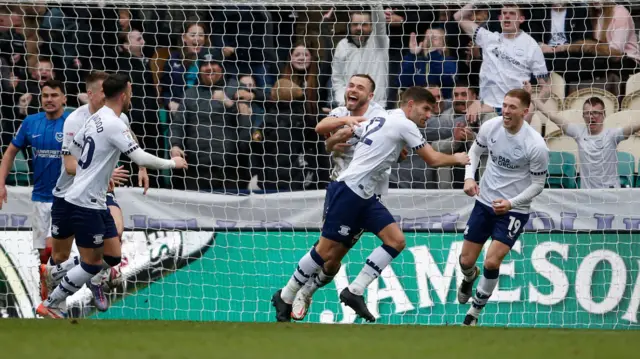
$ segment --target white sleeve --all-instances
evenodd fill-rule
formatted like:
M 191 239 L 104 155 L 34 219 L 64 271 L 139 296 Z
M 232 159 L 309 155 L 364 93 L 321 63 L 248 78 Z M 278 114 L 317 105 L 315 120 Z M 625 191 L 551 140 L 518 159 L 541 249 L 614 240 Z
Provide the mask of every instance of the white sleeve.
M 69 154 L 77 158 L 79 158 L 82 153 L 82 149 L 84 144 L 85 127 L 82 127 L 73 137 L 72 142 L 68 149 L 69 149 Z
M 546 65 L 546 61 L 543 53 L 539 45 L 536 44 L 533 50 L 530 67 L 531 74 L 537 79 L 541 78 L 545 78 L 549 76 L 549 73 Z
M 74 146 L 73 142 L 76 135 L 83 127 L 83 122 L 79 121 L 77 116 L 69 116 L 65 121 L 63 127 L 63 135 L 62 148 L 61 152 L 63 156 L 67 155 L 71 155 L 71 150 L 72 152 Z M 82 145 L 83 140 L 78 142 Z
M 470 163 L 465 166 L 465 175 L 464 180 L 471 179 L 475 179 L 475 174 L 477 170 L 482 154 L 486 151 L 486 146 L 484 147 L 480 146 L 476 140 L 471 147 L 468 153 L 470 161 Z
M 535 197 L 541 193 L 544 187 L 547 175 L 547 171 L 549 162 L 549 152 L 547 147 L 542 145 L 534 148 L 532 154 L 530 161 L 530 173 L 532 180 L 532 184 L 514 198 L 508 199 L 513 207 L 517 207 L 526 203 L 530 203 Z
M 122 152 L 123 154 L 128 155 L 134 151 L 139 148 L 139 146 L 134 139 L 129 128 L 122 122 L 118 121 L 112 121 L 105 125 L 105 131 L 107 131 L 106 136 L 108 141 Z
M 610 130 L 609 135 L 612 136 L 616 144 L 618 144 L 624 140 L 625 140 L 624 129 L 625 128 L 616 128 Z
M 416 125 L 412 123 L 407 123 L 410 125 L 401 126 L 399 127 L 400 135 L 408 147 L 409 146 L 414 151 L 419 149 L 425 146 L 426 142 L 422 134 L 419 129 Z M 389 120 L 393 121 L 396 119 L 391 119 Z
M 497 40 L 500 36 L 496 33 L 494 33 L 482 27 L 478 27 L 475 32 L 473 36 L 473 42 L 482 48 L 486 47 L 490 43 Z
M 175 168 L 176 164 L 173 160 L 168 160 L 160 158 L 150 154 L 139 148 L 137 148 L 131 152 L 127 154 L 129 158 L 133 161 L 139 166 L 154 169 L 170 169 Z
M 337 103 L 342 107 L 345 103 L 345 95 L 347 83 L 345 71 L 346 53 L 345 47 L 348 46 L 344 39 L 337 45 L 332 62 L 332 74 L 331 78 L 333 91 L 333 101 Z
M 569 136 L 570 137 L 575 138 L 579 137 L 582 131 L 583 127 L 583 126 L 575 124 L 567 124 L 565 127 L 564 131 L 565 135 Z
M 121 113 L 120 118 L 124 123 L 127 127 L 130 127 L 130 121 L 127 115 L 123 113 Z

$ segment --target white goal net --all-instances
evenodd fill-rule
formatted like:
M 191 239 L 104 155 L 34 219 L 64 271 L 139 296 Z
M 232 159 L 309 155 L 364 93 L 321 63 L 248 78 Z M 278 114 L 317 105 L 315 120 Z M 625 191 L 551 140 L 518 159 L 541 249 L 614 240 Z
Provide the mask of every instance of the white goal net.
M 530 81 L 533 95 L 545 104 L 534 109 L 529 125 L 545 139 L 551 155 L 545 191 L 535 199 L 526 229 L 501 267 L 499 284 L 479 321 L 484 325 L 584 328 L 637 328 L 640 303 L 640 198 L 639 160 L 640 100 L 640 7 L 633 2 L 476 2 L 459 20 L 456 14 L 465 1 L 141 1 L 0 2 L 0 128 L 2 152 L 17 148 L 17 155 L 4 180 L 9 195 L 0 212 L 0 317 L 35 317 L 34 307 L 40 302 L 39 257 L 33 243 L 34 202 L 48 202 L 61 162 L 42 162 L 43 157 L 57 157 L 63 134 L 60 129 L 49 142 L 38 142 L 37 125 L 24 126 L 26 119 L 62 117 L 90 101 L 84 79 L 94 71 L 126 73 L 132 82 L 131 127 L 145 151 L 166 158 L 184 154 L 190 167 L 185 171 L 149 171 L 150 189 L 144 196 L 135 165 L 124 155 L 120 163 L 132 173 L 128 183 L 116 189 L 126 228 L 122 240 L 123 262 L 107 281 L 112 306 L 104 313 L 95 311 L 87 289 L 67 300 L 71 315 L 94 318 L 269 322 L 275 320 L 270 296 L 287 282 L 298 261 L 320 236 L 325 189 L 331 181 L 335 163 L 314 127 L 344 102 L 350 75 L 367 74 L 377 83 L 372 100 L 387 109 L 397 109 L 402 92 L 413 86 L 425 87 L 438 99 L 422 135 L 438 152 L 467 152 L 484 122 L 501 114 L 503 94 Z M 365 292 L 369 308 L 381 324 L 460 325 L 469 306 L 457 304 L 456 289 L 462 278 L 458 262 L 464 230 L 475 200 L 463 194 L 464 167 L 432 169 L 414 153 L 391 168 L 389 193 L 382 198 L 406 234 L 407 247 Z M 349 253 L 334 281 L 316 293 L 306 322 L 359 323 L 352 311 L 339 303 L 338 293 L 352 281 L 379 240 L 367 233 Z M 59 80 L 65 99 L 46 96 L 41 89 Z

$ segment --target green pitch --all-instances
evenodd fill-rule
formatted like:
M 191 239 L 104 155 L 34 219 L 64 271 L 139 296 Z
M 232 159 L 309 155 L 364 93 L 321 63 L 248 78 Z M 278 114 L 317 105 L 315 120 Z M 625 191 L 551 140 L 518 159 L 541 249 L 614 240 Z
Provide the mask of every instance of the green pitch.
M 143 359 L 179 358 L 286 359 L 374 358 L 395 359 L 426 358 L 537 359 L 550 359 L 631 358 L 638 357 L 640 332 L 636 331 L 564 330 L 403 326 L 355 325 L 261 324 L 87 320 L 71 321 L 65 320 L 6 320 L 0 320 L 0 358 L 41 359 L 116 359 L 120 358 Z

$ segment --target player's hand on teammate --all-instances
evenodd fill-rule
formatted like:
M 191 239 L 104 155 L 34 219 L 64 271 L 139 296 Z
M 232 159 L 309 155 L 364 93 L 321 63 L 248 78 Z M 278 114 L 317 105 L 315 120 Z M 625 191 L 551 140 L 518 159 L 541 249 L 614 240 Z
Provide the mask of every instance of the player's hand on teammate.
M 147 171 L 147 169 L 143 167 L 139 167 L 138 178 L 138 186 L 143 187 L 143 195 L 146 195 L 150 185 L 149 178 Z
M 367 121 L 366 117 L 360 116 L 346 116 L 348 117 L 344 117 L 344 124 L 345 126 L 349 126 L 350 128 L 359 127 L 360 123 Z
M 470 159 L 467 153 L 463 152 L 461 152 L 453 155 L 456 159 L 458 165 L 463 166 L 470 164 Z
M 179 156 L 175 157 L 173 157 L 172 160 L 174 161 L 176 170 L 177 169 L 187 169 L 188 166 L 186 161 L 183 157 Z
M 477 183 L 474 179 L 466 179 L 464 182 L 464 191 L 468 196 L 475 197 L 475 196 L 479 195 L 479 187 Z
M 113 181 L 115 186 L 118 186 L 123 184 L 127 182 L 129 177 L 129 171 L 124 169 L 124 166 L 118 166 L 112 173 L 111 180 Z
M 497 215 L 502 215 L 506 214 L 512 209 L 511 202 L 508 200 L 499 198 L 499 199 L 494 200 L 492 204 L 494 211 Z

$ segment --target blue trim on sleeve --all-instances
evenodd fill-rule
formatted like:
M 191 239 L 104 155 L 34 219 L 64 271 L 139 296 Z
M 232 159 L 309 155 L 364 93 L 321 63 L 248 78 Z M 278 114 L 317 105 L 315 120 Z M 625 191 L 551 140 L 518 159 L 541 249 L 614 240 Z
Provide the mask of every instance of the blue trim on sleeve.
M 549 77 L 551 75 L 548 73 L 544 74 L 536 75 L 534 77 L 537 79 L 545 79 Z
M 481 28 L 482 30 L 482 27 L 477 27 L 472 37 L 472 40 L 475 44 L 477 36 L 477 35 Z
M 412 150 L 414 150 L 414 151 L 419 149 L 425 146 L 426 144 L 426 142 L 423 142 L 423 143 L 417 146 L 413 147 L 412 146 Z
M 480 143 L 479 143 L 477 139 L 476 139 L 475 143 L 482 148 L 486 148 L 487 146 Z
M 536 176 L 541 176 L 546 175 L 548 171 L 546 170 L 539 172 L 529 172 L 533 175 Z

